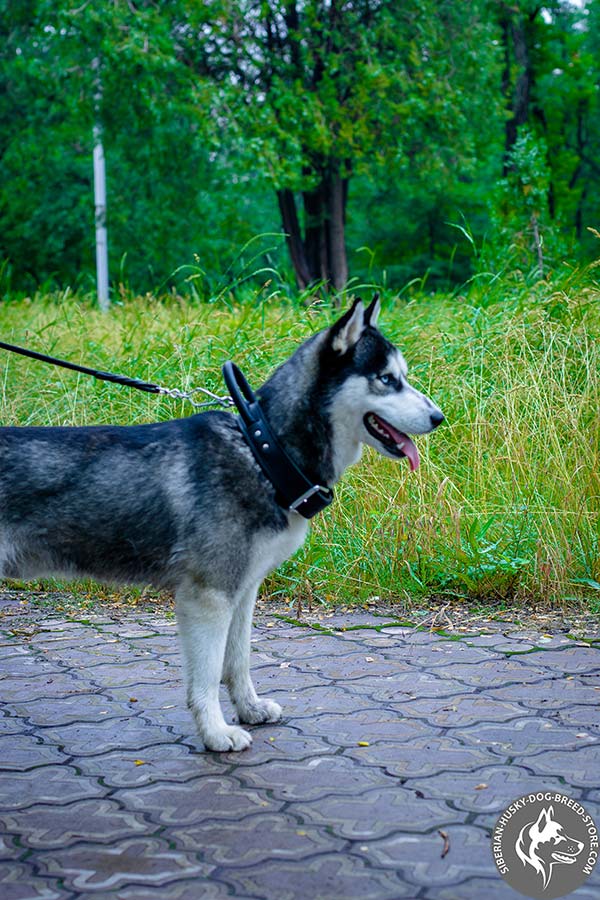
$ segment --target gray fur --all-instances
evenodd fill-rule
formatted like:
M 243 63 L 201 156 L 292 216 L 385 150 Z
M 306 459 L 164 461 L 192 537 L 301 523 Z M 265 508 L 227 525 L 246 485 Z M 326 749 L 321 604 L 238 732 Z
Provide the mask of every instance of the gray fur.
M 175 590 L 188 690 L 188 700 L 206 747 L 215 750 L 245 749 L 252 742 L 247 730 L 224 723 L 218 696 L 219 681 L 227 684 L 240 721 L 254 724 L 278 719 L 282 710 L 274 702 L 257 698 L 249 673 L 249 634 L 254 603 L 261 580 L 301 545 L 308 529 L 305 519 L 276 505 L 273 488 L 261 471 L 244 440 L 234 414 L 211 412 L 185 419 L 140 426 L 0 429 L 0 576 L 25 579 L 50 574 L 154 585 Z M 372 404 L 402 431 L 403 414 L 416 434 L 435 428 L 430 400 L 406 384 L 383 390 L 377 376 L 398 351 L 372 326 L 379 309 L 375 301 L 365 313 L 359 302 L 335 324 L 307 341 L 258 391 L 269 423 L 292 458 L 315 482 L 332 487 L 346 466 L 357 459 L 363 442 L 378 444 L 362 422 Z

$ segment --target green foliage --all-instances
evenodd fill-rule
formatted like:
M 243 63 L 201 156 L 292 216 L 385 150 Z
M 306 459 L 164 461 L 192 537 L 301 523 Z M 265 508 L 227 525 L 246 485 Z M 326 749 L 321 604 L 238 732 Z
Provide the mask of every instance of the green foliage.
M 334 3 L 287 0 L 164 0 L 116 0 L 110 4 L 4 0 L 0 5 L 0 257 L 12 288 L 30 292 L 42 283 L 92 287 L 94 274 L 94 226 L 91 153 L 93 123 L 102 124 L 107 162 L 109 247 L 112 277 L 141 291 L 176 282 L 171 273 L 190 263 L 205 272 L 202 294 L 212 296 L 240 247 L 256 235 L 282 230 L 274 188 L 311 191 L 331 169 L 350 181 L 347 222 L 350 275 L 360 280 L 375 277 L 399 289 L 416 278 L 431 285 L 457 285 L 484 271 L 549 271 L 565 258 L 590 259 L 595 249 L 588 227 L 598 227 L 600 213 L 600 0 L 579 4 L 556 0 L 542 7 L 528 0 L 506 3 L 425 0 L 416 6 L 381 0 Z M 276 251 L 267 240 L 261 265 L 277 268 L 283 281 L 293 280 L 282 241 Z M 528 85 L 510 156 L 505 156 L 505 128 L 516 118 L 514 92 Z M 513 46 L 516 33 L 525 45 Z

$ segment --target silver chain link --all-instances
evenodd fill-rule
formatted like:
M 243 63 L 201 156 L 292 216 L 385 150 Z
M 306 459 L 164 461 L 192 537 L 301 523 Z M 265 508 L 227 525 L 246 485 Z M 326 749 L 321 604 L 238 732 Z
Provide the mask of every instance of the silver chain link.
M 163 387 L 159 387 L 159 393 L 174 399 L 186 400 L 195 408 L 201 408 L 218 405 L 227 408 L 235 405 L 231 397 L 227 396 L 220 396 L 207 389 L 201 387 L 193 388 L 188 391 L 183 391 L 174 388 L 172 389 Z M 211 398 L 207 401 L 199 402 L 193 399 L 193 394 L 201 393 Z

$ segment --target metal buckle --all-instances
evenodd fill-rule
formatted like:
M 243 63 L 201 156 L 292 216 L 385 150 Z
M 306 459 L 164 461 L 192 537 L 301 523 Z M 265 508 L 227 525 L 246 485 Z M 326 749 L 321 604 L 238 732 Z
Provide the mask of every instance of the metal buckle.
M 314 485 L 292 503 L 290 504 L 289 509 L 297 511 L 299 507 L 317 493 L 327 490 L 322 486 L 318 485 Z

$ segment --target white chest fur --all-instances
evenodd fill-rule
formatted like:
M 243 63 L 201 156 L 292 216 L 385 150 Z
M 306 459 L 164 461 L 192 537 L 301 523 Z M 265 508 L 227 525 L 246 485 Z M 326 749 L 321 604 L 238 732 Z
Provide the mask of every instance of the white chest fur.
M 272 571 L 299 549 L 306 537 L 308 529 L 308 521 L 296 513 L 291 513 L 289 528 L 275 534 L 271 532 L 263 532 L 258 535 L 253 542 L 249 575 L 249 580 L 254 582 L 261 581 Z

